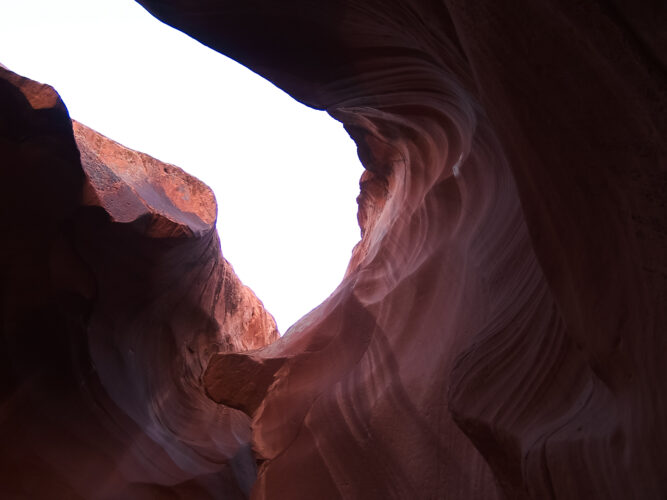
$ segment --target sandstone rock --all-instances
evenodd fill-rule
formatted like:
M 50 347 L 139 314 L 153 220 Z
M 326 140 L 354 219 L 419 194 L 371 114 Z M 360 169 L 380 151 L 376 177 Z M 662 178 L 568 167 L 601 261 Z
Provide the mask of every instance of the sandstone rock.
M 2 317 L 0 344 L 0 498 L 246 498 L 255 477 L 255 461 L 249 451 L 250 421 L 244 413 L 213 402 L 206 396 L 201 379 L 212 353 L 253 350 L 277 339 L 275 323 L 252 292 L 242 284 L 222 256 L 215 227 L 216 202 L 210 189 L 178 168 L 126 148 L 69 119 L 66 108 L 53 89 L 0 68 L 0 166 L 2 170 L 0 224 L 3 242 L 0 252 Z
M 620 0 L 554 4 L 541 0 L 519 2 L 510 9 L 500 2 L 352 1 L 289 2 L 204 0 L 141 0 L 155 15 L 262 74 L 306 104 L 325 110 L 342 122 L 357 143 L 364 167 L 358 213 L 363 235 L 339 289 L 276 342 L 274 323 L 220 255 L 211 192 L 181 171 L 118 145 L 71 120 L 54 90 L 0 69 L 1 251 L 3 321 L 0 325 L 0 496 L 8 498 L 151 498 L 360 499 L 665 498 L 666 400 L 667 231 L 665 149 L 664 9 Z
M 294 326 L 284 337 L 242 362 L 238 355 L 216 354 L 205 379 L 210 396 L 253 413 L 253 444 L 262 463 L 253 499 L 560 498 L 665 498 L 667 339 L 664 334 L 667 312 L 667 198 L 664 45 L 665 8 L 634 2 L 570 2 L 524 1 L 511 5 L 494 1 L 306 1 L 138 0 L 157 17 L 258 72 L 307 105 L 326 110 L 345 125 L 356 142 L 365 168 L 358 216 L 364 232 L 343 282 L 329 299 Z M 214 379 L 237 371 L 259 379 L 256 395 Z

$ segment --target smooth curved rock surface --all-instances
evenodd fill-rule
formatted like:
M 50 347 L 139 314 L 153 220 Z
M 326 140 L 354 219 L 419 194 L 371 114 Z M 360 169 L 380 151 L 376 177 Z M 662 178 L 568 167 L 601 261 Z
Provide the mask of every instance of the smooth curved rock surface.
M 60 98 L 53 89 L 0 68 L 1 235 L 2 317 L 0 338 L 0 498 L 62 499 L 247 498 L 257 471 L 249 446 L 251 433 L 249 416 L 208 399 L 201 381 L 211 353 L 253 350 L 277 339 L 275 322 L 252 292 L 243 286 L 222 256 L 215 227 L 216 205 L 211 189 L 178 168 L 125 148 L 78 123 L 72 123 Z
M 0 227 L 1 233 L 0 418 L 0 495 L 4 498 L 196 498 L 313 499 L 665 498 L 666 451 L 667 199 L 664 7 L 622 0 L 570 2 L 522 1 L 509 8 L 493 1 L 319 1 L 141 0 L 155 15 L 262 74 L 306 104 L 325 110 L 344 124 L 356 142 L 366 171 L 361 180 L 359 219 L 363 234 L 343 282 L 330 298 L 276 341 L 275 326 L 256 298 L 240 284 L 220 254 L 211 192 L 180 170 L 127 149 L 70 120 L 54 89 L 0 70 Z
M 506 4 L 492 0 L 318 1 L 138 0 L 157 17 L 258 72 L 306 104 L 327 111 L 344 124 L 356 142 L 365 168 L 358 214 L 363 233 L 343 283 L 328 300 L 292 327 L 282 339 L 247 358 L 223 353 L 214 356 L 204 379 L 208 394 L 217 401 L 232 403 L 253 415 L 253 445 L 261 464 L 252 499 L 559 498 L 665 498 L 666 478 L 667 284 L 667 200 L 664 6 L 616 0 L 555 3 L 543 0 Z M 249 376 L 256 390 L 245 392 L 224 379 L 233 373 Z

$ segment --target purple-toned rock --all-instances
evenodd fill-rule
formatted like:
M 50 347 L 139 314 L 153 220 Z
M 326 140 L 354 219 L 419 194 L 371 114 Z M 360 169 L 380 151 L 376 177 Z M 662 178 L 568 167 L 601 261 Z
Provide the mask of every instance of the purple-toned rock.
M 258 72 L 302 102 L 328 112 L 343 123 L 357 144 L 364 168 L 359 213 L 363 234 L 344 280 L 332 296 L 275 343 L 246 357 L 222 353 L 214 358 L 204 379 L 211 396 L 253 413 L 253 445 L 262 463 L 253 499 L 561 498 L 660 499 L 667 495 L 664 466 L 667 461 L 667 215 L 665 34 L 667 11 L 662 5 L 615 0 L 555 3 L 543 0 L 525 0 L 509 5 L 498 1 L 356 0 L 235 3 L 228 0 L 138 0 L 155 16 Z M 263 397 L 224 383 L 224 375 L 241 372 Z

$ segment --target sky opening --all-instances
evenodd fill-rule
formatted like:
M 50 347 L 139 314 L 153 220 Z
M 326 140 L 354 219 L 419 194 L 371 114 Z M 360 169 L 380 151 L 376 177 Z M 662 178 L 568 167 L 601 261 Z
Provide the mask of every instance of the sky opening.
M 4 3 L 0 17 L 0 62 L 16 73 L 53 86 L 60 94 L 73 118 L 122 144 L 178 166 L 211 186 L 218 200 L 218 227 L 224 256 L 230 261 L 241 280 L 253 289 L 276 319 L 281 333 L 327 297 L 341 281 L 352 250 L 360 236 L 356 219 L 358 184 L 362 171 L 354 144 L 341 125 L 325 113 L 307 108 L 255 73 L 159 21 L 132 0 L 20 0 Z

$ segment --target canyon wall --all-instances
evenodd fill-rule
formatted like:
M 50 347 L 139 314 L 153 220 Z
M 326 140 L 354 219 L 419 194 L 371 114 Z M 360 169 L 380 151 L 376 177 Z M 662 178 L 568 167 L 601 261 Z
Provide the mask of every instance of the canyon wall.
M 363 166 L 358 218 L 363 233 L 343 281 L 328 299 L 278 339 L 273 320 L 222 257 L 215 229 L 215 200 L 208 188 L 181 170 L 125 148 L 70 119 L 55 90 L 0 69 L 1 246 L 0 417 L 0 497 L 9 498 L 495 499 L 549 498 L 662 499 L 667 495 L 666 409 L 667 221 L 665 8 L 657 3 L 530 0 L 513 3 L 418 0 L 318 1 L 139 0 L 152 14 L 263 75 L 305 104 L 328 111 L 355 139 Z
M 246 498 L 255 479 L 256 465 L 249 448 L 250 420 L 243 412 L 216 404 L 208 398 L 200 381 L 212 353 L 255 349 L 277 339 L 275 322 L 252 292 L 242 285 L 221 253 L 215 225 L 216 203 L 211 189 L 178 168 L 126 148 L 71 120 L 63 103 L 53 89 L 0 68 L 1 233 L 2 318 L 0 340 L 0 498 L 63 499 Z
M 658 2 L 525 0 L 509 4 L 495 1 L 417 0 L 316 1 L 139 0 L 153 15 L 254 70 L 306 104 L 326 111 L 342 122 L 356 142 L 364 168 L 358 214 L 363 234 L 342 284 L 329 299 L 291 328 L 281 340 L 249 356 L 222 353 L 213 357 L 203 380 L 211 397 L 253 414 L 253 446 L 261 464 L 253 499 L 404 498 L 663 498 L 667 493 L 666 461 L 667 239 L 665 128 L 665 6 Z M 240 372 L 254 382 L 253 392 L 223 381 Z

